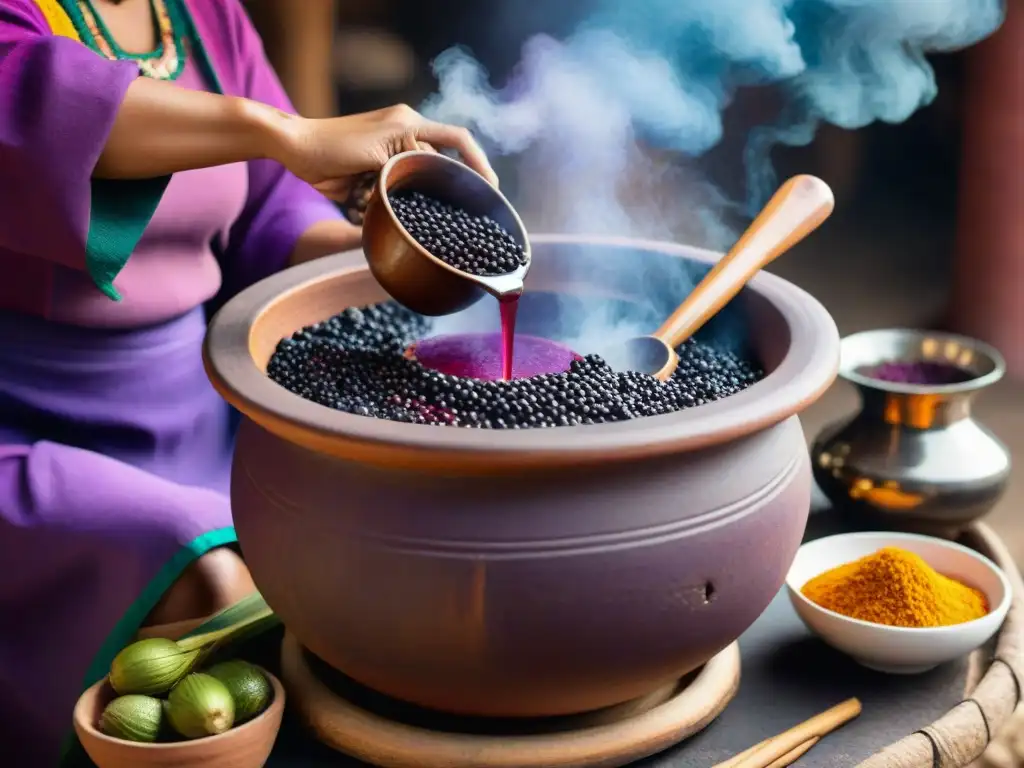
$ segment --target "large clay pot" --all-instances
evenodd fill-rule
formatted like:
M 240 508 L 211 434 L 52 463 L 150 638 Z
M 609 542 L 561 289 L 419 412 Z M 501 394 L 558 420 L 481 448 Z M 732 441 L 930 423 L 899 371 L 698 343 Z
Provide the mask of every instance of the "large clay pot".
M 697 667 L 737 638 L 759 616 L 778 591 L 801 540 L 809 508 L 811 475 L 804 435 L 796 415 L 829 387 L 838 369 L 838 332 L 826 310 L 806 293 L 776 276 L 760 274 L 727 310 L 737 314 L 770 375 L 741 394 L 684 412 L 617 424 L 503 432 L 393 423 L 329 410 L 290 393 L 263 375 L 278 339 L 344 309 L 386 299 L 358 253 L 311 262 L 266 279 L 230 301 L 211 323 L 206 349 L 208 371 L 218 390 L 246 416 L 238 434 L 231 493 L 238 538 L 258 588 L 306 648 L 356 680 L 387 695 L 437 710 L 485 716 L 542 716 L 580 712 L 631 700 Z M 690 265 L 705 269 L 716 255 L 666 243 L 533 237 L 534 263 L 527 290 L 642 298 L 654 280 Z

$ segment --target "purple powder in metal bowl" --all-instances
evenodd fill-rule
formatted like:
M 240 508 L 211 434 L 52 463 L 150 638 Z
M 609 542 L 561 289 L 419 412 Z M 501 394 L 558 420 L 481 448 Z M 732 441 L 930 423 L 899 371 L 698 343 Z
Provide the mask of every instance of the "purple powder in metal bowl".
M 976 378 L 975 374 L 953 365 L 930 361 L 889 361 L 873 366 L 865 366 L 858 369 L 858 373 L 869 378 L 894 383 L 939 386 L 963 383 Z

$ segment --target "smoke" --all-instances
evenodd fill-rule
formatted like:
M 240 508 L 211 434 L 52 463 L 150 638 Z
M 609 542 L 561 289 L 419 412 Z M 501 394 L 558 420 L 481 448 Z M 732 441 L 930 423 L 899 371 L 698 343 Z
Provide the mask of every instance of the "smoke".
M 494 154 L 519 154 L 523 188 L 517 203 L 532 227 L 568 232 L 682 238 L 699 245 L 722 249 L 735 237 L 725 222 L 737 211 L 747 216 L 760 208 L 777 185 L 770 159 L 774 146 L 808 144 L 823 121 L 851 130 L 878 121 L 899 123 L 935 99 L 937 82 L 925 54 L 968 46 L 992 33 L 1003 20 L 1004 0 L 594 0 L 590 0 L 588 16 L 562 41 L 538 34 L 524 45 L 519 67 L 507 84 L 492 84 L 485 69 L 464 49 L 449 49 L 433 62 L 440 87 L 423 108 L 433 118 L 469 126 Z M 771 87 L 779 108 L 746 136 L 744 158 L 746 189 L 742 203 L 730 201 L 697 173 L 688 159 L 698 158 L 723 140 L 723 114 L 741 89 Z M 688 287 L 671 285 L 678 301 Z

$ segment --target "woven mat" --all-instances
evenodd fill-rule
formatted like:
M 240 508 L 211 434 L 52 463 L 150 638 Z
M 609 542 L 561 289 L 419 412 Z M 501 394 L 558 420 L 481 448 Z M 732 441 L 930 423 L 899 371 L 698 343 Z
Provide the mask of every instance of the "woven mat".
M 1019 706 L 1007 723 L 986 750 L 982 758 L 973 764 L 978 768 L 1024 768 L 1024 707 Z
M 963 701 L 938 720 L 886 748 L 859 764 L 860 768 L 1024 768 L 1024 707 L 1017 707 L 1021 702 L 1020 684 L 1024 679 L 1024 580 L 1002 541 L 985 524 L 976 524 L 965 533 L 963 542 L 994 560 L 1005 571 L 1014 592 L 1014 599 L 1003 627 L 990 643 L 972 654 Z

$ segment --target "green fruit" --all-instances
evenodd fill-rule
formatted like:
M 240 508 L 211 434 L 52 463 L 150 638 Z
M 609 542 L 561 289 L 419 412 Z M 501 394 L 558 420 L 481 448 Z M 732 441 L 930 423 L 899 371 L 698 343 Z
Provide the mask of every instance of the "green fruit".
M 208 669 L 206 673 L 220 680 L 229 690 L 235 705 L 235 723 L 240 724 L 260 714 L 269 704 L 273 695 L 272 686 L 262 671 L 254 665 L 241 660 L 233 660 L 217 664 Z
M 138 694 L 155 695 L 167 692 L 185 676 L 189 673 L 199 656 L 200 651 L 184 651 L 172 640 L 161 638 L 152 638 L 135 642 L 123 649 L 112 662 L 109 677 L 111 685 L 118 694 Z
M 163 719 L 163 703 L 158 699 L 142 695 L 125 695 L 111 701 L 104 710 L 99 720 L 99 729 L 102 733 L 115 738 L 136 742 L 153 743 L 159 736 Z
M 216 678 L 204 673 L 195 673 L 188 675 L 173 688 L 167 700 L 166 714 L 174 730 L 186 738 L 193 739 L 219 734 L 229 730 L 234 723 L 235 709 L 233 699 L 227 687 Z

